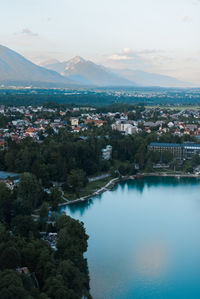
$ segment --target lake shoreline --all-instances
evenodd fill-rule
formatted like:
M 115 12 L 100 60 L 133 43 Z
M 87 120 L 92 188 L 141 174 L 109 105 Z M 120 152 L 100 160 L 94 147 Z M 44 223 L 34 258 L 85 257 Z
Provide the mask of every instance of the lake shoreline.
M 148 177 L 175 177 L 179 179 L 184 177 L 187 178 L 191 178 L 191 177 L 200 179 L 200 176 L 193 174 L 182 174 L 154 173 L 139 173 L 135 175 L 133 175 L 123 176 L 119 178 L 114 178 L 112 179 L 102 187 L 94 192 L 86 196 L 78 198 L 74 200 L 69 200 L 63 203 L 60 203 L 59 206 L 60 207 L 64 206 L 78 203 L 86 201 L 91 198 L 95 196 L 99 195 L 105 192 L 113 189 L 116 184 L 123 181 L 132 180 L 139 178 Z
M 152 298 L 164 298 L 173 298 L 179 293 L 183 299 L 186 292 L 188 299 L 195 288 L 194 298 L 199 298 L 200 288 L 197 275 L 200 271 L 198 266 L 199 256 L 200 240 L 197 236 L 200 225 L 199 210 L 199 204 L 200 178 L 185 174 L 179 179 L 175 176 L 168 177 L 148 174 L 147 176 L 141 176 L 134 180 L 125 180 L 117 184 L 112 191 L 105 193 L 86 202 L 63 207 L 60 212 L 65 214 L 84 223 L 85 229 L 89 236 L 88 248 L 86 256 L 89 268 L 91 293 L 94 298 L 128 298 Z M 190 283 L 185 283 L 186 279 Z
M 74 200 L 68 200 L 67 202 L 61 203 L 59 204 L 59 208 L 60 207 L 72 204 L 83 202 L 97 195 L 99 195 L 106 191 L 110 190 L 114 187 L 116 183 L 120 181 L 120 179 L 119 178 L 115 178 L 113 179 L 112 179 L 102 187 L 94 192 L 90 194 L 83 197 L 78 198 Z
M 138 175 L 149 177 L 150 176 L 154 176 L 158 177 L 156 176 L 169 177 L 175 177 L 179 178 L 183 177 L 187 177 L 190 178 L 188 177 L 200 178 L 200 176 L 195 174 L 175 174 L 171 173 L 173 174 L 169 173 L 138 173 Z

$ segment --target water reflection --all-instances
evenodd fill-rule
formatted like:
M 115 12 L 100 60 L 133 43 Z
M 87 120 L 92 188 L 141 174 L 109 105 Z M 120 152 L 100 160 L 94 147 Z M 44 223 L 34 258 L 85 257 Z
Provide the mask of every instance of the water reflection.
M 200 179 L 194 178 L 150 177 L 118 183 L 112 191 L 105 192 L 99 196 L 85 202 L 68 206 L 63 209 L 67 214 L 84 222 L 86 230 L 90 237 L 87 255 L 91 280 L 91 291 L 94 299 L 144 299 L 200 299 L 200 211 L 199 206 Z
M 122 194 L 132 193 L 134 188 L 134 190 L 142 195 L 142 194 L 146 188 L 151 189 L 149 188 L 162 186 L 163 187 L 171 187 L 175 188 L 180 185 L 185 186 L 192 186 L 199 185 L 200 181 L 199 177 L 194 178 L 188 177 L 181 177 L 183 178 L 177 177 L 141 177 L 143 178 L 138 178 L 134 180 L 123 181 L 118 183 L 119 184 L 115 185 L 112 191 L 118 192 L 120 190 Z M 82 202 L 73 204 L 60 208 L 60 212 L 67 212 L 69 210 L 72 215 L 76 215 L 78 210 L 81 217 L 82 216 L 83 216 L 86 211 L 92 208 L 93 204 L 97 201 L 101 202 L 103 195 L 104 194 L 99 195 Z
M 91 208 L 94 203 L 94 199 L 89 199 L 87 200 L 82 202 L 71 204 L 67 206 L 65 206 L 61 208 L 60 207 L 60 212 L 66 212 L 67 214 L 67 210 L 69 210 L 71 215 L 72 216 L 76 214 L 78 209 L 79 213 L 80 211 L 80 216 L 83 216 L 84 213 Z
M 170 257 L 169 256 L 169 250 L 167 244 L 163 241 L 159 240 L 155 240 L 150 242 L 145 242 L 142 247 L 139 248 L 137 254 L 135 255 L 136 261 L 135 269 L 136 267 L 138 274 L 142 281 L 145 279 L 151 280 L 155 280 L 161 279 L 162 276 L 167 273 L 167 268 L 169 264 Z
M 141 193 L 144 191 L 145 187 L 149 188 L 153 187 L 164 186 L 168 186 L 176 188 L 176 186 L 185 185 L 192 185 L 190 186 L 198 185 L 200 182 L 200 177 L 157 177 L 151 176 L 153 177 L 147 177 L 137 178 L 134 180 L 130 180 L 119 183 L 118 187 L 119 185 L 123 191 L 127 186 L 128 190 L 128 191 L 132 192 L 133 187 L 134 188 Z

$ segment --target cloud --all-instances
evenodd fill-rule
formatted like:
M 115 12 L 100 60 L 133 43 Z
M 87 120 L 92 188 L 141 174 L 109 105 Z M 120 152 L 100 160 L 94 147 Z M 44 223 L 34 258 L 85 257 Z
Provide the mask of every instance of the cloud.
M 126 70 L 130 69 L 135 70 L 140 70 L 148 72 L 161 74 L 170 76 L 175 77 L 183 81 L 192 82 L 199 86 L 200 84 L 199 78 L 200 61 L 200 51 L 194 52 L 188 56 L 188 54 L 184 52 L 178 51 L 171 51 L 155 49 L 145 49 L 137 50 L 129 48 L 123 48 L 120 52 L 112 54 L 105 56 L 103 64 L 108 67 L 119 70 Z
M 112 60 L 119 60 L 117 61 L 123 60 L 121 61 L 128 60 L 132 60 L 141 56 L 151 56 L 156 54 L 157 56 L 159 53 L 163 53 L 163 51 L 161 50 L 148 49 L 140 50 L 136 50 L 129 48 L 125 48 L 119 53 L 112 54 L 111 56 L 107 57 Z
M 115 69 L 126 69 L 141 70 L 149 72 L 161 73 L 170 75 L 170 73 L 167 73 L 169 68 L 176 66 L 176 57 L 173 53 L 158 49 L 146 49 L 136 50 L 129 48 L 124 48 L 119 52 L 105 57 L 104 64 L 108 67 Z
M 147 49 L 138 51 L 130 48 L 125 48 L 120 51 L 121 52 L 111 54 L 111 55 L 105 57 L 105 64 L 111 67 L 118 68 L 125 68 L 142 69 L 152 67 L 152 62 L 150 58 L 152 56 L 154 56 L 156 51 Z
M 153 59 L 155 61 L 157 60 L 158 63 L 161 63 L 161 61 L 164 57 L 163 55 L 164 51 L 160 50 L 150 49 L 136 50 L 129 48 L 123 48 L 121 52 L 112 54 L 113 55 L 107 56 L 107 61 L 120 63 L 134 63 L 138 65 L 142 64 L 143 66 L 144 64 L 147 65 L 152 64 Z
M 109 56 L 108 59 L 108 60 L 119 61 L 124 61 L 132 59 L 131 60 L 133 59 L 131 58 L 130 57 L 126 55 L 117 54 L 113 54 Z
M 137 55 L 136 51 L 133 50 L 129 48 L 124 48 L 121 52 L 117 53 L 115 53 L 107 57 L 108 60 L 115 61 L 119 61 L 117 62 L 124 61 L 131 61 L 137 57 Z
M 108 57 L 109 60 L 118 61 L 128 61 L 132 60 L 136 58 L 138 54 L 137 55 L 137 51 L 135 51 L 132 49 L 128 48 L 124 48 L 121 52 L 113 54 Z
M 21 34 L 28 36 L 37 36 L 40 34 L 31 31 L 29 28 L 23 28 L 21 32 Z
M 153 54 L 163 52 L 162 50 L 148 49 L 138 50 L 134 50 L 130 48 L 125 48 L 121 51 L 125 53 L 126 53 L 130 56 L 141 55 Z

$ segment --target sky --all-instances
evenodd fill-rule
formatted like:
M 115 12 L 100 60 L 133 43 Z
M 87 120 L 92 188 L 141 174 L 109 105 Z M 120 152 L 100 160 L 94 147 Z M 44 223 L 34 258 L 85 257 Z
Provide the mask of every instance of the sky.
M 67 60 L 77 55 L 112 68 L 123 69 L 136 69 L 173 76 L 177 78 L 200 86 L 200 0 L 72 0 L 0 0 L 1 13 L 0 24 L 0 43 L 18 52 L 36 63 L 40 63 L 50 59 Z

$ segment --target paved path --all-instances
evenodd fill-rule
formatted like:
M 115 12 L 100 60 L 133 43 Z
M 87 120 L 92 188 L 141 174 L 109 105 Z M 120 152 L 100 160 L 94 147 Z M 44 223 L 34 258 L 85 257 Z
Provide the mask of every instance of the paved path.
M 110 175 L 108 172 L 107 174 L 103 174 L 95 177 L 89 178 L 88 181 L 91 182 L 103 179 L 109 177 Z

